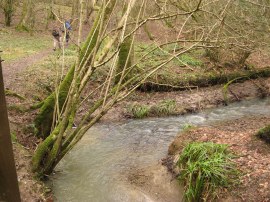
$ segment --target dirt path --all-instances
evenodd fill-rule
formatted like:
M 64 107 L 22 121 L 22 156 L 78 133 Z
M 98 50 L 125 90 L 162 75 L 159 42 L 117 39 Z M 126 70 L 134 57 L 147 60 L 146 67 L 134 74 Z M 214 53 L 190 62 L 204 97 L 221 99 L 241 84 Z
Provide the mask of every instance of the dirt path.
M 15 83 L 21 80 L 22 78 L 17 75 L 28 67 L 36 63 L 44 58 L 49 55 L 52 51 L 51 49 L 47 49 L 45 50 L 44 50 L 35 54 L 30 55 L 16 60 L 16 61 L 8 63 L 4 62 L 3 65 L 3 73 L 5 85 L 6 88 L 13 88 Z
M 31 150 L 27 147 L 30 145 L 35 145 L 36 141 L 32 141 L 34 137 L 28 135 L 25 138 L 25 134 L 21 131 L 25 130 L 25 124 L 27 121 L 29 115 L 20 113 L 13 111 L 9 110 L 9 115 L 10 125 L 12 133 L 16 135 L 18 143 L 13 143 L 13 149 L 15 157 L 18 179 L 21 197 L 22 202 L 35 201 L 45 201 L 44 192 L 45 187 L 43 183 L 35 180 L 33 175 L 31 171 Z M 20 94 L 23 89 L 26 88 L 25 82 L 25 78 L 20 74 L 24 71 L 30 66 L 40 61 L 49 55 L 53 51 L 49 49 L 45 49 L 35 54 L 29 55 L 12 62 L 3 62 L 3 73 L 4 77 L 5 87 Z M 21 104 L 21 100 L 11 96 L 7 96 L 7 105 Z

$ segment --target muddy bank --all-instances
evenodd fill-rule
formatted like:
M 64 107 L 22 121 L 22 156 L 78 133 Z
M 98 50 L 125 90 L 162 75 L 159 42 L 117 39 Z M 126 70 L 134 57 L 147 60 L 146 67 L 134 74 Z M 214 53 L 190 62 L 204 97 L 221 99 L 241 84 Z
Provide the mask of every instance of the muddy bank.
M 176 109 L 172 115 L 181 115 L 189 113 L 198 112 L 204 109 L 213 108 L 223 105 L 227 103 L 260 97 L 264 97 L 270 95 L 270 78 L 259 78 L 261 79 L 249 80 L 242 83 L 234 83 L 229 86 L 226 92 L 227 96 L 224 98 L 224 85 L 218 85 L 204 88 L 192 89 L 184 91 L 164 92 L 152 92 L 146 93 L 140 92 L 136 92 L 128 98 L 129 99 L 118 104 L 107 113 L 102 119 L 103 122 L 115 122 L 123 120 L 130 118 L 133 118 L 128 109 L 132 104 L 137 103 L 143 105 L 152 106 L 164 100 L 175 100 L 176 104 Z M 157 115 L 149 115 L 153 117 Z
M 179 185 L 178 181 L 172 178 L 170 173 L 167 170 L 165 166 L 163 166 L 159 163 L 160 164 L 143 169 L 135 169 L 131 172 L 127 174 L 127 181 L 136 189 L 137 189 L 149 197 L 149 201 L 162 202 L 181 202 L 183 197 L 183 190 L 181 186 Z
M 219 200 L 224 201 L 270 201 L 270 146 L 258 139 L 255 135 L 258 130 L 270 122 L 270 117 L 246 117 L 240 119 L 219 123 L 206 127 L 196 128 L 185 132 L 176 137 L 169 148 L 169 156 L 164 161 L 164 163 L 175 176 L 179 171 L 174 167 L 177 157 L 185 145 L 189 142 L 211 142 L 224 144 L 228 144 L 231 151 L 237 155 L 235 162 L 237 166 L 242 172 L 239 182 L 239 185 L 224 190 L 223 189 Z

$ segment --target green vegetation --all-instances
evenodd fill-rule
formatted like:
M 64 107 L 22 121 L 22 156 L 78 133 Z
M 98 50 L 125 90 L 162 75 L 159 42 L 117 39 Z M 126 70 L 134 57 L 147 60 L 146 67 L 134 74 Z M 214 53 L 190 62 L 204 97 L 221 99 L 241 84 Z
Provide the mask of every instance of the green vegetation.
M 186 132 L 190 130 L 195 128 L 195 126 L 191 124 L 185 124 L 182 128 L 183 131 Z
M 14 111 L 18 113 L 22 113 L 26 111 L 26 108 L 24 106 L 17 104 L 11 104 L 7 106 L 8 110 Z
M 17 143 L 17 137 L 15 132 L 11 132 L 11 139 L 12 143 Z
M 135 104 L 134 105 L 133 104 L 129 110 L 132 114 L 134 117 L 135 118 L 144 118 L 148 116 L 150 110 L 148 106 L 145 105 Z
M 182 47 L 176 44 L 171 44 L 165 45 L 160 48 L 157 45 L 153 44 L 140 44 L 140 43 L 135 46 L 135 56 L 138 58 L 151 51 L 152 51 L 146 58 L 146 59 L 141 62 L 139 66 L 143 68 L 157 65 L 164 61 L 169 57 L 173 55 L 174 50 L 178 50 Z M 173 59 L 168 65 L 168 67 L 176 66 L 179 67 L 189 65 L 195 67 L 200 67 L 204 64 L 202 62 L 197 55 L 195 51 L 191 53 L 187 53 Z
M 261 139 L 270 144 L 270 125 L 269 125 L 265 127 L 260 129 L 257 133 L 256 135 Z
M 266 68 L 246 70 L 240 69 L 236 69 L 229 72 L 217 72 L 205 70 L 180 74 L 173 74 L 173 72 L 169 73 L 160 73 L 155 77 L 159 79 L 149 78 L 145 83 L 141 85 L 140 89 L 143 91 L 164 91 L 181 90 L 190 89 L 188 88 L 206 87 L 221 84 L 225 84 L 233 80 L 237 79 L 238 82 L 242 82 L 246 80 L 259 78 L 260 77 L 270 77 L 270 68 L 266 66 Z
M 234 79 L 232 80 L 231 80 L 223 86 L 223 95 L 226 106 L 228 103 L 228 91 L 229 85 L 236 81 L 240 79 L 242 79 L 242 77 L 239 77 Z
M 176 101 L 174 100 L 168 99 L 170 100 L 164 100 L 159 103 L 156 105 L 152 107 L 151 108 L 151 113 L 158 116 L 169 115 L 171 115 L 175 113 L 176 109 Z
M 10 96 L 15 97 L 21 100 L 26 100 L 26 98 L 19 94 L 11 90 L 5 90 L 5 94 L 6 96 Z
M 179 159 L 177 163 L 180 169 L 180 173 L 179 180 L 184 183 L 185 187 L 185 199 L 188 201 L 208 201 L 214 198 L 218 195 L 218 189 L 224 187 L 234 184 L 236 179 L 237 179 L 238 173 L 234 163 L 232 161 L 233 156 L 228 150 L 228 145 L 221 144 L 217 144 L 210 142 L 206 143 L 191 143 L 186 146 L 181 154 Z
M 184 55 L 179 56 L 180 61 L 184 64 L 185 64 L 196 67 L 201 67 L 203 66 L 203 62 L 201 60 L 197 59 L 196 58 L 191 56 L 187 54 L 182 54 Z
M 50 47 L 52 42 L 50 38 L 48 36 L 40 35 L 31 36 L 28 34 L 20 34 L 20 35 L 16 32 L 12 30 L 8 29 L 1 29 L 0 32 L 0 50 L 2 50 L 1 57 L 7 62 L 20 58 L 39 52 L 44 49 L 46 49 Z
M 167 99 L 169 100 L 164 100 L 158 103 L 151 106 L 148 106 L 139 104 L 135 104 L 128 108 L 128 112 L 131 113 L 134 118 L 143 118 L 151 116 L 164 116 L 173 115 L 177 113 L 177 109 L 176 102 L 175 100 Z

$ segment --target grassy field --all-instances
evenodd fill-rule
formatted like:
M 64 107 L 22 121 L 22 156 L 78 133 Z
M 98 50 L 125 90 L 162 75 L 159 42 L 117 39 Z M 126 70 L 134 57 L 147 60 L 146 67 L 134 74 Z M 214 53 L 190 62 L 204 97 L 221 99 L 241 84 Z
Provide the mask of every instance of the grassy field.
M 52 40 L 49 35 L 43 35 L 35 34 L 32 36 L 28 33 L 22 33 L 18 32 L 13 29 L 0 29 L 0 50 L 2 50 L 1 56 L 5 61 L 10 62 L 17 59 L 34 54 L 41 51 L 42 50 L 52 47 Z

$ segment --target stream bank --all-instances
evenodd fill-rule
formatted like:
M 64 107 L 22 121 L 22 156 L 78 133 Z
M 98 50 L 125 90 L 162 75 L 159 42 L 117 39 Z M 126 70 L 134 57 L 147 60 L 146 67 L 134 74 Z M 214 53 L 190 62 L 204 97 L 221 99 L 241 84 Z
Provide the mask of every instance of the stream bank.
M 228 86 L 226 93 L 226 97 L 224 97 L 224 85 L 217 85 L 209 87 L 193 89 L 183 91 L 161 92 L 141 92 L 137 91 L 126 100 L 119 103 L 114 106 L 101 120 L 101 122 L 117 122 L 127 120 L 135 117 L 131 114 L 129 109 L 131 105 L 136 104 L 144 106 L 152 107 L 165 100 L 174 100 L 176 104 L 174 109 L 172 113 L 164 116 L 171 116 L 182 115 L 192 113 L 196 113 L 206 109 L 214 108 L 225 105 L 228 103 L 237 102 L 244 100 L 249 100 L 255 98 L 262 97 L 266 97 L 270 95 L 270 78 L 257 78 L 259 79 L 249 80 L 239 83 L 233 83 Z M 149 117 L 159 117 L 159 114 L 149 114 L 148 118 Z
M 191 129 L 179 134 L 174 140 L 169 147 L 169 156 L 162 161 L 175 176 L 179 172 L 175 165 L 178 157 L 185 145 L 190 142 L 212 142 L 220 144 L 228 144 L 230 149 L 238 157 L 234 160 L 241 173 L 239 184 L 230 188 L 222 190 L 219 200 L 222 201 L 270 201 L 270 146 L 255 136 L 258 130 L 268 124 L 269 124 L 270 120 L 269 116 L 247 116 L 237 119 L 223 122 L 219 122 L 205 126 Z

